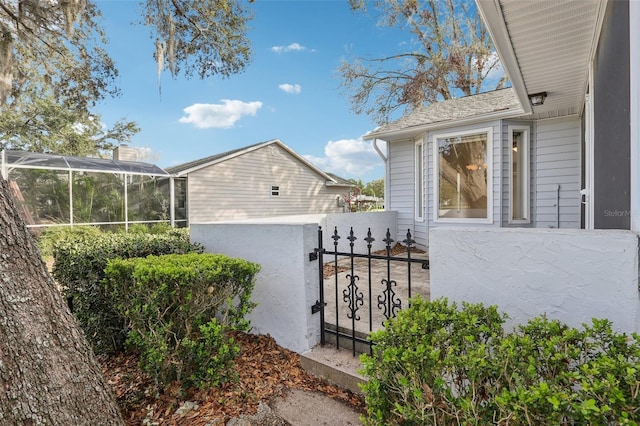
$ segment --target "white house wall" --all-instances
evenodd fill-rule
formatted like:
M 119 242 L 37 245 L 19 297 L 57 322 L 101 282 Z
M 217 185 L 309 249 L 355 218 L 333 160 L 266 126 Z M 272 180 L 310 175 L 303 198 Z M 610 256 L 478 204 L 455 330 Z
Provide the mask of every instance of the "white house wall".
M 335 198 L 348 192 L 347 187 L 329 187 L 325 185 L 326 179 L 314 172 L 306 165 L 277 145 L 271 145 L 190 173 L 188 179 L 189 218 L 190 223 L 222 221 L 259 217 L 292 215 L 314 213 L 335 213 L 343 211 L 343 207 L 339 206 Z M 279 186 L 279 196 L 271 196 L 271 185 Z
M 570 118 L 566 119 L 557 119 L 543 120 L 535 122 L 535 139 L 533 145 L 534 160 L 535 167 L 533 180 L 534 184 L 535 202 L 534 223 L 536 228 L 557 228 L 559 223 L 559 228 L 580 228 L 581 178 L 581 123 L 579 118 Z M 559 187 L 559 218 L 557 207 L 558 185 Z

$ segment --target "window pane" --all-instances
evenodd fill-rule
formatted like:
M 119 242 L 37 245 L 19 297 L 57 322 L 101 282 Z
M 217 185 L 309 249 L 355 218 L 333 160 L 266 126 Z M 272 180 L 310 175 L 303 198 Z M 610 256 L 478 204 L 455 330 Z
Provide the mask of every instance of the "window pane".
M 14 169 L 9 172 L 9 188 L 14 198 L 19 212 L 27 225 L 60 224 L 66 224 L 70 223 L 69 206 L 69 193 L 68 172 L 64 171 L 32 169 Z
M 439 175 L 438 179 L 439 189 L 439 218 L 487 218 L 487 147 L 487 134 L 480 134 L 438 139 L 439 161 Z
M 424 202 L 423 173 L 423 146 L 421 143 L 416 146 L 415 154 L 416 153 L 415 171 L 416 187 L 416 218 L 421 219 L 423 218 Z
M 526 202 L 527 190 L 524 171 L 526 166 L 526 151 L 523 139 L 524 133 L 521 131 L 514 131 L 512 134 L 513 144 L 511 153 L 512 157 L 512 219 L 517 220 L 524 220 L 527 218 L 526 209 Z
M 161 177 L 137 175 L 127 175 L 128 221 L 145 221 L 168 220 L 170 217 L 170 194 L 169 179 Z
M 123 176 L 119 174 L 73 171 L 73 213 L 74 223 L 111 222 L 119 222 L 124 220 L 124 201 L 123 196 L 124 192 L 123 181 Z
M 186 179 L 176 178 L 174 181 L 174 201 L 175 205 L 174 216 L 175 220 L 187 220 L 187 184 Z

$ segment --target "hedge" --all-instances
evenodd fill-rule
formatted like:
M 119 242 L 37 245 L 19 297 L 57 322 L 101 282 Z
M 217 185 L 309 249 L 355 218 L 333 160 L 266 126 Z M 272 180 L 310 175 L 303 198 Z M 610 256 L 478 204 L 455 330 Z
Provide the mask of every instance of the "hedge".
M 181 381 L 185 386 L 194 385 L 200 387 L 217 384 L 230 378 L 231 364 L 239 349 L 227 332 L 234 330 L 248 331 L 250 325 L 245 316 L 256 306 L 250 299 L 259 266 L 241 259 L 235 259 L 219 254 L 192 254 L 151 256 L 144 258 L 122 260 L 116 259 L 110 261 L 105 271 L 106 277 L 105 281 L 120 314 L 127 319 L 130 332 L 127 344 L 140 351 L 141 366 L 159 382 L 165 385 L 175 380 Z
M 176 254 L 193 252 L 202 253 L 204 248 L 200 245 L 190 243 L 188 230 L 180 229 L 157 235 L 137 233 L 131 234 L 119 234 L 105 233 L 98 235 L 79 235 L 57 242 L 53 248 L 54 265 L 52 273 L 61 288 L 62 294 L 71 303 L 72 311 L 96 353 L 105 354 L 123 351 L 126 337 L 126 321 L 115 309 L 115 304 L 102 282 L 105 277 L 104 271 L 110 259 L 144 257 L 151 255 Z
M 478 425 L 482 424 L 517 425 L 637 424 L 640 420 L 640 336 L 614 332 L 611 322 L 605 319 L 595 319 L 580 329 L 540 316 L 508 333 L 502 328 L 507 315 L 498 312 L 496 307 L 465 303 L 460 307 L 441 298 L 430 302 L 415 297 L 408 309 L 399 312 L 397 317 L 388 321 L 385 329 L 372 334 L 373 355 L 362 355 L 363 373 L 369 380 L 363 387 L 368 411 L 365 420 L 367 425 L 422 425 L 427 424 Z

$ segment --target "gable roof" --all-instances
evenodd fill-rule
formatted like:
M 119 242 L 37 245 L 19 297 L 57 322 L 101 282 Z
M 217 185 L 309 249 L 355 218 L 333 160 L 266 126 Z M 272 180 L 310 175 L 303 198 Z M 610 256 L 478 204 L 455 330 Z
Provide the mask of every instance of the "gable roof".
M 428 130 L 449 126 L 454 122 L 458 125 L 469 124 L 485 120 L 522 115 L 523 111 L 513 88 L 507 88 L 434 103 L 419 108 L 393 122 L 387 124 L 365 135 L 364 140 L 392 138 L 393 139 L 414 137 Z
M 261 142 L 259 143 L 236 149 L 213 155 L 174 166 L 169 167 L 164 170 L 173 175 L 181 176 L 208 166 L 227 159 L 232 158 L 245 152 L 249 152 L 254 148 L 266 144 L 266 142 Z
M 357 186 L 353 183 L 332 173 L 327 172 L 327 176 L 328 175 L 336 182 L 331 185 L 336 186 L 354 187 Z
M 329 185 L 340 186 L 346 186 L 345 181 L 348 185 L 352 185 L 343 179 L 325 172 L 319 169 L 303 157 L 298 154 L 278 139 L 274 139 L 267 141 L 258 143 L 244 147 L 228 151 L 167 168 L 164 170 L 175 177 L 188 175 L 190 173 L 239 156 L 274 144 L 279 146 L 305 165 L 314 172 L 327 180 Z

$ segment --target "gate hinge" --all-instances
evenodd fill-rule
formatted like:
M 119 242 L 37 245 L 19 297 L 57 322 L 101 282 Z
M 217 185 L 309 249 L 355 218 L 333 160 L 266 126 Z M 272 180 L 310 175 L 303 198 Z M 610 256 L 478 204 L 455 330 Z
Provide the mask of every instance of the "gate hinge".
M 326 303 L 322 303 L 318 300 L 316 300 L 315 304 L 311 306 L 311 313 L 314 314 L 318 313 L 319 312 L 324 309 L 324 307 L 328 304 Z
M 314 249 L 314 251 L 309 253 L 309 261 L 313 261 L 318 260 L 318 249 Z

